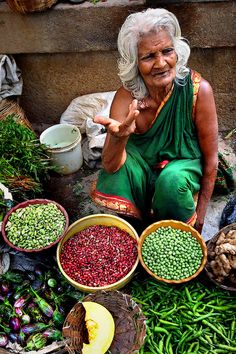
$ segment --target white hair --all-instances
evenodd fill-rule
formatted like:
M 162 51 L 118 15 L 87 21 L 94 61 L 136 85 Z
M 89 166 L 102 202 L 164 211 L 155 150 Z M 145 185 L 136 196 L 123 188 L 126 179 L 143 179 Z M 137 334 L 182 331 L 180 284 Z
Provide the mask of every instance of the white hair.
M 131 14 L 127 18 L 121 28 L 118 37 L 118 50 L 120 54 L 120 59 L 118 60 L 119 76 L 124 87 L 129 91 L 130 91 L 135 98 L 140 99 L 144 98 L 148 93 L 146 86 L 138 70 L 138 44 L 141 37 L 150 32 L 164 30 L 168 33 L 173 43 L 174 48 L 177 55 L 176 72 L 176 82 L 181 83 L 189 72 L 189 68 L 186 66 L 190 53 L 190 48 L 187 42 L 181 35 L 181 31 L 179 23 L 175 15 L 167 10 L 160 8 L 155 9 L 148 9 L 144 11 Z

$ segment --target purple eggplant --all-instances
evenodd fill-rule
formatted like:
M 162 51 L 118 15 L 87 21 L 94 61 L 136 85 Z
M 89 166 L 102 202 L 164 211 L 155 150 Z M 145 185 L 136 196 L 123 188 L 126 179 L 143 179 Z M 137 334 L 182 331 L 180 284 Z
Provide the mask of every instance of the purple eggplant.
M 18 300 L 21 296 L 25 295 L 28 291 L 29 290 L 30 282 L 29 280 L 25 280 L 23 283 L 23 284 L 17 286 L 15 290 L 15 292 L 13 296 L 14 300 Z
M 2 295 L 7 295 L 10 291 L 10 286 L 8 282 L 2 282 L 0 286 L 0 291 Z
M 12 330 L 14 332 L 18 332 L 20 330 L 21 326 L 21 325 L 20 321 L 18 317 L 12 317 L 9 322 L 9 326 Z
M 23 314 L 21 318 L 21 324 L 24 325 L 29 324 L 31 320 L 30 316 L 27 314 Z
M 8 335 L 10 342 L 14 343 L 17 342 L 18 334 L 14 333 L 9 333 Z
M 32 289 L 32 287 L 31 286 L 31 291 L 32 291 L 36 298 L 35 300 L 43 314 L 50 318 L 52 317 L 54 311 L 51 305 L 46 302 L 43 298 L 39 296 L 37 292 Z
M 42 333 L 44 337 L 45 337 L 54 341 L 61 340 L 63 339 L 62 334 L 62 332 L 60 330 L 52 328 L 49 328 Z
M 18 308 L 15 308 L 15 312 L 17 316 L 22 317 L 23 313 L 22 309 L 20 307 L 16 307 Z
M 20 308 L 24 307 L 27 302 L 29 299 L 30 295 L 27 294 L 27 295 L 22 296 L 18 299 L 15 301 L 14 306 L 16 308 Z
M 25 334 L 31 334 L 36 332 L 39 331 L 43 330 L 49 327 L 50 326 L 44 323 L 40 322 L 38 323 L 25 325 L 21 327 L 21 331 Z
M 8 336 L 6 334 L 2 332 L 0 332 L 0 347 L 6 347 L 9 342 Z

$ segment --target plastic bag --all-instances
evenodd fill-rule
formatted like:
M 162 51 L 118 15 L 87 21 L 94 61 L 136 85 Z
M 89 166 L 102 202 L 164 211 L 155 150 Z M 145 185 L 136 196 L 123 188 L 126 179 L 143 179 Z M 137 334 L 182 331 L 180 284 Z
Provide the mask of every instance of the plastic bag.
M 222 213 L 220 221 L 220 229 L 223 228 L 223 227 L 236 222 L 236 195 L 230 199 L 225 206 Z
M 104 144 L 106 135 L 106 131 L 103 125 L 94 123 L 92 118 L 96 115 L 99 115 L 109 117 L 110 107 L 116 91 L 109 91 L 111 92 L 96 93 L 84 95 L 76 98 L 72 101 L 66 110 L 62 115 L 60 119 L 60 123 L 67 123 L 75 125 L 80 129 L 81 134 L 85 135 L 82 142 L 82 150 L 84 159 L 87 164 L 92 168 L 99 167 L 100 163 L 102 149 Z
M 10 96 L 16 96 L 21 95 L 22 92 L 23 82 L 20 69 L 18 68 L 14 59 L 13 56 L 9 55 L 9 56 L 2 54 L 0 54 L 0 100 L 6 98 Z

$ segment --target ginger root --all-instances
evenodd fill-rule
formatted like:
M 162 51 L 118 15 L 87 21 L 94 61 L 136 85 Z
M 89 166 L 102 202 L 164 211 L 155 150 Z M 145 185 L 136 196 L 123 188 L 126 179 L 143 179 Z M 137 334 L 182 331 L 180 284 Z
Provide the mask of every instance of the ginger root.
M 232 244 L 228 242 L 229 243 L 224 243 L 220 245 L 216 246 L 215 251 L 216 254 L 219 255 L 224 253 L 234 255 L 236 255 L 236 245 L 232 245 Z
M 224 232 L 221 232 L 216 242 L 216 245 L 218 245 L 222 244 L 225 240 L 226 236 Z
M 232 255 L 229 255 L 228 258 L 230 265 L 232 269 L 236 269 L 236 256 Z
M 226 234 L 223 232 L 220 233 L 218 238 L 215 244 L 215 249 L 211 249 L 208 254 L 209 260 L 209 264 L 211 268 L 213 274 L 216 281 L 223 284 L 227 280 L 236 285 L 236 271 L 235 273 L 236 265 L 236 230 L 231 230 Z

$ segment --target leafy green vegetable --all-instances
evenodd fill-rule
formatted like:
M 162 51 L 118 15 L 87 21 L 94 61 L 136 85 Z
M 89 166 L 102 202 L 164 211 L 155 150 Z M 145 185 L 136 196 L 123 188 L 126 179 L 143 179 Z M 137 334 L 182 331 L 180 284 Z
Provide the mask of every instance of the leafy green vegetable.
M 45 148 L 40 142 L 34 132 L 28 128 L 17 122 L 17 115 L 12 114 L 0 121 L 0 163 L 1 167 L 0 174 L 0 182 L 7 186 L 13 194 L 14 199 L 23 200 L 42 194 L 42 183 L 48 175 L 49 171 L 54 169 L 51 164 Z

